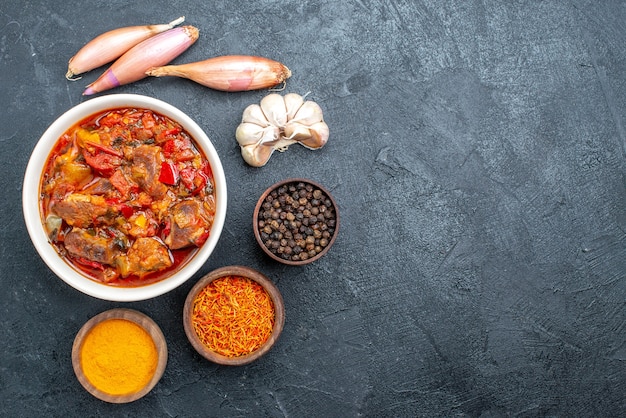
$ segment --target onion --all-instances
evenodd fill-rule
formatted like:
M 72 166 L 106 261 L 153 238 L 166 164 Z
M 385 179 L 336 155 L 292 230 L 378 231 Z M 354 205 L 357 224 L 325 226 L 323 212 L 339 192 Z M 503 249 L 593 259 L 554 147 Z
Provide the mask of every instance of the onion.
M 88 86 L 82 95 L 89 95 L 100 92 L 122 85 L 137 81 L 146 77 L 146 71 L 152 67 L 165 65 L 188 49 L 198 38 L 199 34 L 198 28 L 191 26 L 184 26 L 168 30 L 146 39 L 133 47 L 125 53 L 93 83 Z
M 82 47 L 68 62 L 68 70 L 65 77 L 69 80 L 77 80 L 81 78 L 75 76 L 97 68 L 118 58 L 132 47 L 145 40 L 157 34 L 173 28 L 183 22 L 185 18 L 183 16 L 167 24 L 137 26 L 125 27 L 112 30 L 104 33 L 93 39 Z
M 166 76 L 174 76 L 189 79 L 212 89 L 231 92 L 255 90 L 272 87 L 282 83 L 291 76 L 291 70 L 281 63 L 264 57 L 237 55 L 215 57 L 202 61 L 178 65 L 174 65 L 152 68 L 147 72 L 148 75 L 157 77 Z

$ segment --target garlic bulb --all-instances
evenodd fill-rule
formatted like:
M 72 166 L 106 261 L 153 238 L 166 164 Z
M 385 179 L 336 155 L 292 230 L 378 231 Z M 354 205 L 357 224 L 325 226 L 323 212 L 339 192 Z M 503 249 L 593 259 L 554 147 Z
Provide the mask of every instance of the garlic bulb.
M 319 149 L 325 145 L 329 136 L 329 129 L 323 118 L 322 108 L 315 102 L 304 100 L 303 96 L 293 93 L 283 96 L 273 93 L 263 98 L 259 104 L 252 104 L 244 110 L 241 123 L 236 129 L 236 138 L 241 148 L 242 157 L 251 166 L 260 167 L 265 165 L 275 149 L 283 153 L 292 143 L 297 143 L 309 149 Z

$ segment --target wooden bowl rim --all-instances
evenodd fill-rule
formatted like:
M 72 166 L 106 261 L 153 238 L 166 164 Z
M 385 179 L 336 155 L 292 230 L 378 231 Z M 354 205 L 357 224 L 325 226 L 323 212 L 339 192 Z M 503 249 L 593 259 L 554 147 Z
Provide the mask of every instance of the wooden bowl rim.
M 273 346 L 278 339 L 284 326 L 285 318 L 284 302 L 281 293 L 273 282 L 261 272 L 245 266 L 234 265 L 221 267 L 210 272 L 201 278 L 190 291 L 185 301 L 183 315 L 183 323 L 185 332 L 189 341 L 198 353 L 208 360 L 221 365 L 237 366 L 251 363 L 267 353 Z M 240 276 L 248 278 L 260 284 L 268 293 L 274 305 L 275 317 L 273 330 L 267 341 L 259 348 L 253 352 L 239 357 L 228 357 L 212 351 L 202 343 L 193 328 L 191 319 L 194 300 L 200 291 L 213 281 L 226 276 Z
M 322 185 L 312 180 L 304 178 L 288 178 L 275 183 L 264 191 L 258 200 L 254 209 L 252 222 L 254 236 L 258 244 L 264 252 L 266 254 L 273 259 L 283 264 L 294 266 L 302 266 L 313 262 L 324 256 L 329 250 L 334 243 L 338 235 L 340 221 L 339 213 L 339 209 L 333 195 Z M 286 260 L 276 255 L 269 250 L 261 238 L 258 226 L 258 216 L 261 207 L 267 196 L 274 190 L 284 185 L 299 182 L 310 184 L 319 189 L 330 199 L 335 211 L 335 230 L 329 241 L 328 245 L 319 253 L 314 256 L 303 261 Z
M 137 400 L 141 398 L 151 391 L 161 378 L 167 365 L 168 353 L 167 344 L 164 336 L 159 326 L 149 317 L 141 312 L 132 309 L 124 308 L 114 308 L 100 313 L 88 320 L 81 328 L 75 337 L 72 349 L 72 363 L 74 371 L 81 385 L 90 393 L 98 399 L 111 403 L 127 403 Z M 92 329 L 97 325 L 103 322 L 112 319 L 122 319 L 131 321 L 144 329 L 151 337 L 157 350 L 158 357 L 156 370 L 148 384 L 138 391 L 133 393 L 122 395 L 110 394 L 99 389 L 89 382 L 82 369 L 81 364 L 81 349 L 85 338 Z

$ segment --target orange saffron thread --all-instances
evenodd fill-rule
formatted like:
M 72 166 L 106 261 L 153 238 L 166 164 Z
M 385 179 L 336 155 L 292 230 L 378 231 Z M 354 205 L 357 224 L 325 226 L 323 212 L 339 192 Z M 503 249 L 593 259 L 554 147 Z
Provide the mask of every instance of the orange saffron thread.
M 275 316 L 273 303 L 267 291 L 258 283 L 248 278 L 237 276 L 226 276 L 213 281 L 200 291 L 194 301 L 192 312 L 192 321 L 193 327 L 201 342 L 214 352 L 229 357 L 236 357 L 251 353 L 263 345 L 271 335 L 274 324 Z

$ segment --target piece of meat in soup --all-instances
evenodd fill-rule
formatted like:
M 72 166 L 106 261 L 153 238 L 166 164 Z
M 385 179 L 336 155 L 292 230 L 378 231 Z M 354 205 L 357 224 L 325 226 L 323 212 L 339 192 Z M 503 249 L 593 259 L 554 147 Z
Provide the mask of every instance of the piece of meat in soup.
M 154 237 L 142 237 L 136 239 L 127 254 L 127 258 L 130 270 L 140 277 L 149 273 L 159 271 L 172 266 L 173 262 L 173 258 L 170 252 L 163 242 L 159 239 Z
M 120 252 L 113 239 L 91 234 L 89 231 L 81 228 L 73 228 L 65 237 L 64 241 L 65 247 L 69 253 L 76 257 L 106 265 L 113 265 Z
M 170 210 L 170 232 L 165 239 L 165 243 L 172 249 L 179 249 L 194 245 L 199 246 L 206 240 L 211 226 L 201 203 L 195 200 L 185 200 L 174 205 Z
M 53 204 L 52 208 L 52 212 L 64 220 L 68 225 L 78 227 L 87 227 L 91 225 L 96 221 L 106 224 L 112 221 L 118 213 L 117 209 L 113 206 L 107 205 L 105 198 L 99 195 L 95 195 L 76 193 L 71 193 L 61 200 Z
M 131 169 L 132 176 L 139 186 L 154 198 L 160 198 L 164 196 L 167 191 L 167 187 L 159 181 L 159 176 L 162 163 L 164 160 L 160 147 L 151 145 L 141 145 L 134 150 L 133 155 L 133 161 Z

